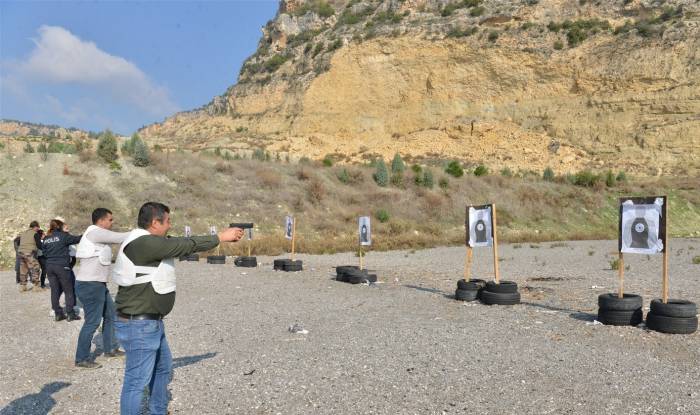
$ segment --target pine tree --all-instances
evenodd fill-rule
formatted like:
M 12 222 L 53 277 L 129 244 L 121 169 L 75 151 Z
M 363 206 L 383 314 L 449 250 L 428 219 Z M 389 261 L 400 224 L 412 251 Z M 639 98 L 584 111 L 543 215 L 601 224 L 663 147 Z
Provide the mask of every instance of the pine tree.
M 107 130 L 101 134 L 98 142 L 97 155 L 105 161 L 109 163 L 117 160 L 118 156 L 117 153 L 118 145 L 116 140 L 113 134 L 108 130 Z
M 377 184 L 382 187 L 386 187 L 389 182 L 389 177 L 387 167 L 383 159 L 380 159 L 376 164 L 376 170 L 373 176 L 374 179 Z
M 146 144 L 142 140 L 137 137 L 134 143 L 133 152 L 133 162 L 135 166 L 142 167 L 148 166 L 150 163 L 150 156 L 148 148 Z

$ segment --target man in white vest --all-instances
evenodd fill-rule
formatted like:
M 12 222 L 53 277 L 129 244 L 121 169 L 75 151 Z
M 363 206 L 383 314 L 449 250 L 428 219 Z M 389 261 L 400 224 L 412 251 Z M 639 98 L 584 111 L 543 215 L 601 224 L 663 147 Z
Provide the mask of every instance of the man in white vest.
M 140 208 L 138 216 L 138 228 L 132 231 L 120 247 L 113 273 L 113 281 L 120 286 L 116 297 L 117 317 L 115 324 L 118 341 L 126 352 L 126 365 L 120 401 L 120 415 L 139 415 L 144 388 L 148 386 L 150 415 L 166 415 L 168 406 L 167 387 L 170 380 L 172 367 L 172 356 L 166 339 L 163 318 L 172 310 L 175 300 L 176 277 L 174 263 L 174 258 L 212 249 L 222 242 L 236 242 L 243 236 L 243 230 L 238 228 L 228 228 L 217 235 L 181 238 L 165 238 L 171 225 L 169 208 L 162 203 L 148 202 Z
M 119 351 L 114 334 L 115 306 L 107 286 L 112 258 L 112 252 L 110 244 L 120 244 L 128 237 L 128 233 L 119 233 L 110 231 L 113 225 L 113 215 L 111 211 L 105 208 L 97 208 L 92 213 L 92 225 L 85 231 L 76 251 L 76 257 L 80 262 L 77 269 L 75 291 L 84 309 L 85 319 L 78 338 L 75 360 L 76 367 L 94 369 L 102 366 L 90 358 L 90 353 L 93 335 L 102 321 L 102 338 L 104 354 L 108 358 L 121 356 L 125 353 Z

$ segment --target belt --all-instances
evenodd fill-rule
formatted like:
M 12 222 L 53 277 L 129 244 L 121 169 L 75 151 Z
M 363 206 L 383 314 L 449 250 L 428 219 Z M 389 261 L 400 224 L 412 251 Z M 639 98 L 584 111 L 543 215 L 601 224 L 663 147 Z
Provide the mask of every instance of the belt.
M 125 320 L 162 320 L 164 316 L 160 314 L 152 314 L 148 313 L 144 314 L 133 314 L 135 315 L 126 314 L 119 312 L 117 313 L 119 318 Z

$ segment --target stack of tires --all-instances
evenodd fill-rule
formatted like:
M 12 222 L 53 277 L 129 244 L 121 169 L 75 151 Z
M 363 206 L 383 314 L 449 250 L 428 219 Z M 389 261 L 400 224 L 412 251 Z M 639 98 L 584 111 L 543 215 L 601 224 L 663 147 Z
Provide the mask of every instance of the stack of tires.
M 303 271 L 303 265 L 301 260 L 297 260 L 293 261 L 290 259 L 278 259 L 273 261 L 273 269 L 281 271 L 292 272 Z
M 480 299 L 484 304 L 491 305 L 512 305 L 519 304 L 521 298 L 518 289 L 517 283 L 510 281 L 500 281 L 500 283 L 496 283 L 495 281 L 488 281 L 485 287 L 481 292 Z
M 655 299 L 651 301 L 650 310 L 647 316 L 646 324 L 649 329 L 665 333 L 674 334 L 690 334 L 695 332 L 698 326 L 697 307 L 695 303 L 683 300 L 668 300 L 666 304 L 660 299 Z
M 207 256 L 207 263 L 210 264 L 225 264 L 226 258 L 224 255 L 209 255 L 211 256 Z
M 599 295 L 598 300 L 599 307 L 598 316 L 598 321 L 606 325 L 627 326 L 635 326 L 640 324 L 643 320 L 642 303 L 642 297 L 635 294 L 625 294 L 620 299 L 617 293 L 607 293 Z
M 182 256 L 178 259 L 181 261 L 195 261 L 195 262 L 199 261 L 199 255 L 197 254 L 191 254 L 189 255 Z
M 257 267 L 257 261 L 256 257 L 248 256 L 238 256 L 234 261 L 234 265 L 238 267 Z
M 462 279 L 458 280 L 457 287 L 455 294 L 455 299 L 461 301 L 474 301 L 481 298 L 481 294 L 486 285 L 485 281 L 481 279 L 474 279 L 466 280 Z
M 368 270 L 364 269 L 360 270 L 358 266 L 351 266 L 336 266 L 336 280 L 352 284 L 358 284 L 366 282 L 373 283 L 377 281 L 377 274 L 370 274 Z

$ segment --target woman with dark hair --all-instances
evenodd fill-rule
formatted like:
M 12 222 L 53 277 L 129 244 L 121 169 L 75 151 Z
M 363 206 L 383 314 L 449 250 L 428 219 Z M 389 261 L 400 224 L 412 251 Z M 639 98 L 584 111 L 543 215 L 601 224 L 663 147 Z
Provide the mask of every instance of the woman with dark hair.
M 50 283 L 52 307 L 55 313 L 55 321 L 60 321 L 66 319 L 69 321 L 76 320 L 80 320 L 79 315 L 74 311 L 75 301 L 73 282 L 70 265 L 71 261 L 69 253 L 69 246 L 80 242 L 82 236 L 75 236 L 64 231 L 64 223 L 59 220 L 55 219 L 51 220 L 49 229 L 42 243 L 42 251 L 46 259 L 47 275 Z M 60 307 L 59 300 L 61 292 L 65 293 L 66 313 Z

